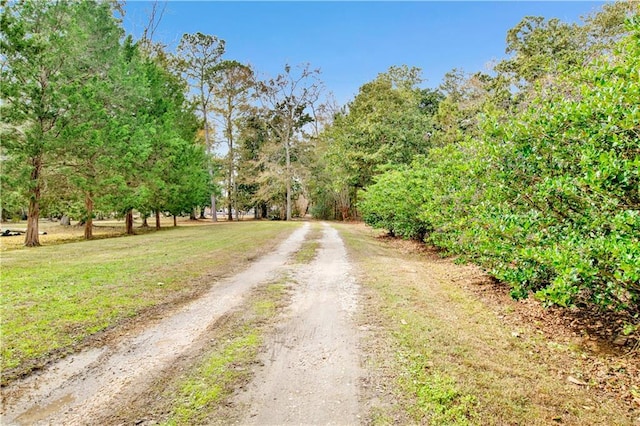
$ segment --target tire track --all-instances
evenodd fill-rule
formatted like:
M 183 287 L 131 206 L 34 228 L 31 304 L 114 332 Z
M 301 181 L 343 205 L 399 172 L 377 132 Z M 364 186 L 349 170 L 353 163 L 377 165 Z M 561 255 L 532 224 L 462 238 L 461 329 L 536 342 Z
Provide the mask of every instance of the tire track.
M 238 422 L 243 425 L 296 424 L 355 424 L 361 422 L 362 411 L 359 402 L 359 384 L 361 377 L 358 334 L 352 317 L 357 307 L 358 287 L 352 275 L 345 247 L 337 231 L 327 224 L 323 224 L 323 234 L 317 256 L 313 261 L 295 274 L 296 286 L 292 301 L 261 356 L 263 367 L 257 370 L 255 378 L 246 388 L 245 392 L 237 396 L 235 402 L 246 416 Z

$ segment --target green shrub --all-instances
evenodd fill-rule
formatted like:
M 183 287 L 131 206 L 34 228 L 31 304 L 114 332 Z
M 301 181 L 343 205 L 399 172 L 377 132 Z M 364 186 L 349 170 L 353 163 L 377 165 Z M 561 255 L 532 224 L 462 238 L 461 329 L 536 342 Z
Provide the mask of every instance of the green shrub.
M 592 303 L 601 307 L 637 311 L 640 304 L 640 21 L 630 21 L 630 34 L 619 42 L 615 55 L 560 77 L 552 83 L 545 81 L 538 84 L 535 98 L 529 100 L 528 108 L 510 117 L 495 114 L 484 120 L 482 138 L 470 139 L 431 150 L 426 158 L 417 159 L 410 167 L 393 169 L 378 177 L 375 184 L 369 187 L 360 206 L 366 223 L 406 238 L 420 238 L 477 263 L 512 286 L 512 295 L 518 299 L 533 293 L 546 303 L 567 306 L 579 303 Z
M 378 176 L 374 185 L 370 186 L 367 191 L 363 193 L 359 206 L 364 222 L 377 229 L 387 229 L 390 234 L 399 236 L 408 239 L 422 240 L 431 228 L 429 222 L 419 218 L 420 207 L 425 203 L 426 193 L 424 189 L 425 181 L 424 173 L 427 169 L 419 167 L 423 160 L 418 158 L 412 167 L 400 166 Z

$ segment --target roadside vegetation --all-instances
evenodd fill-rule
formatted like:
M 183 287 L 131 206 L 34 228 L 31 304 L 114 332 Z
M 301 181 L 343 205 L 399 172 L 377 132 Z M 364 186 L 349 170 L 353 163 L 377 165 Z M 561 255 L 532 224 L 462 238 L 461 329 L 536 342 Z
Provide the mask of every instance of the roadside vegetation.
M 182 227 L 125 238 L 114 238 L 42 247 L 37 251 L 27 250 L 4 251 L 2 257 L 2 301 L 0 315 L 2 319 L 2 360 L 3 382 L 26 372 L 44 362 L 73 350 L 91 336 L 161 304 L 175 303 L 193 296 L 211 285 L 216 278 L 232 273 L 260 254 L 268 252 L 287 236 L 299 224 L 282 222 L 243 222 L 204 226 Z
M 332 199 L 341 218 L 361 216 L 366 223 L 393 236 L 425 242 L 476 264 L 511 286 L 512 297 L 520 299 L 532 296 L 549 306 L 598 308 L 603 311 L 627 313 L 626 325 L 612 333 L 612 340 L 619 331 L 638 340 L 640 327 L 640 79 L 640 10 L 637 2 L 610 3 L 578 25 L 540 17 L 526 17 L 506 35 L 508 57 L 497 63 L 491 73 L 449 72 L 438 90 L 420 89 L 420 70 L 397 66 L 362 87 L 358 95 L 321 135 L 329 146 L 323 158 L 327 163 L 325 181 L 318 191 L 326 199 Z
M 351 260 L 355 263 L 360 279 L 363 304 L 359 322 L 367 331 L 363 342 L 366 368 L 370 373 L 366 381 L 365 399 L 378 401 L 372 413 L 372 424 L 498 425 L 503 424 L 547 425 L 557 423 L 573 425 L 592 424 L 632 425 L 636 421 L 640 383 L 632 359 L 586 349 L 572 333 L 558 328 L 552 336 L 545 336 L 534 322 L 509 321 L 509 310 L 519 310 L 523 307 L 515 301 L 511 307 L 488 303 L 475 290 L 492 286 L 489 277 L 473 266 L 455 265 L 451 259 L 443 259 L 433 252 L 416 250 L 416 244 L 401 244 L 389 238 L 382 238 L 363 225 L 336 225 L 345 241 Z M 627 379 L 623 380 L 619 392 L 611 392 L 611 388 L 598 386 L 597 381 L 604 371 L 612 381 L 611 373 L 626 366 L 629 370 Z M 607 366 L 596 372 L 590 366 L 603 364 Z
M 413 163 L 384 173 L 368 188 L 360 205 L 366 222 L 400 237 L 423 240 L 481 265 L 499 279 L 510 284 L 514 298 L 523 298 L 532 293 L 543 302 L 567 307 L 579 304 L 594 304 L 604 309 L 628 310 L 631 315 L 640 314 L 640 103 L 640 82 L 637 71 L 640 64 L 640 21 L 629 21 L 627 25 L 629 33 L 613 46 L 610 57 L 592 62 L 578 70 L 570 67 L 551 81 L 534 81 L 527 90 L 531 95 L 524 106 L 515 106 L 511 114 L 495 107 L 491 98 L 485 100 L 484 113 L 477 135 L 464 135 L 457 143 L 432 149 L 426 157 L 414 159 Z

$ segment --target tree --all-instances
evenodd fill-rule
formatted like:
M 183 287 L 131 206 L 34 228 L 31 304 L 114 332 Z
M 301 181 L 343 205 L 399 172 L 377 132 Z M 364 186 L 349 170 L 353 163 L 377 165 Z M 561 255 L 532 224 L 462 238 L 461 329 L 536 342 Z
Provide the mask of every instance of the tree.
M 435 130 L 431 139 L 433 144 L 440 146 L 458 142 L 465 138 L 476 137 L 481 133 L 480 120 L 488 102 L 493 102 L 497 97 L 492 95 L 491 85 L 496 79 L 482 73 L 467 74 L 460 70 L 454 69 L 445 74 L 440 90 L 444 97 L 438 104 L 433 118 Z
M 202 175 L 197 172 L 207 172 L 207 162 L 198 156 L 206 155 L 204 149 L 199 150 L 194 146 L 198 143 L 197 138 L 198 124 L 193 105 L 189 105 L 185 96 L 187 85 L 183 79 L 169 71 L 168 57 L 161 51 L 156 49 L 152 57 L 152 52 L 143 52 L 144 61 L 143 70 L 148 88 L 148 105 L 145 116 L 151 125 L 149 138 L 150 146 L 150 153 L 143 165 L 144 170 L 141 177 L 147 190 L 147 196 L 141 200 L 142 204 L 138 208 L 149 214 L 155 211 L 156 221 L 156 229 L 160 228 L 160 213 L 167 210 L 172 201 L 172 192 L 184 191 L 186 195 L 183 199 L 190 202 L 191 211 L 194 206 L 203 204 L 202 190 L 209 187 L 205 179 L 204 186 L 201 186 Z M 187 162 L 193 160 L 193 165 Z
M 171 166 L 168 172 L 167 181 L 170 183 L 167 185 L 168 195 L 163 205 L 163 211 L 167 211 L 174 216 L 174 226 L 176 225 L 175 217 L 184 213 L 193 211 L 194 206 L 202 204 L 216 189 L 212 187 L 209 177 L 209 170 L 213 170 L 213 166 L 209 164 L 211 160 L 202 146 L 197 144 L 188 144 L 178 151 L 172 159 Z
M 555 84 L 559 76 L 576 67 L 585 66 L 599 56 L 612 56 L 612 46 L 627 32 L 624 25 L 626 18 L 640 13 L 640 3 L 631 1 L 622 1 L 604 5 L 601 10 L 585 18 L 583 25 L 565 23 L 556 18 L 549 19 L 539 16 L 526 16 L 513 28 L 508 31 L 506 52 L 510 57 L 498 63 L 494 68 L 498 73 L 507 78 L 520 89 L 524 90 L 531 87 L 532 83 L 545 79 L 546 84 Z
M 84 2 L 79 3 L 63 1 L 52 3 L 45 3 L 34 1 L 10 2 L 4 6 L 1 19 L 2 34 L 0 40 L 3 55 L 2 70 L 2 125 L 3 148 L 9 157 L 22 163 L 28 177 L 25 188 L 29 202 L 27 230 L 25 238 L 25 246 L 39 246 L 38 223 L 40 215 L 44 168 L 54 167 L 54 154 L 60 147 L 62 132 L 83 120 L 73 114 L 75 86 L 81 82 L 90 81 L 100 75 L 95 73 L 104 63 L 105 57 L 98 47 L 109 46 L 107 39 L 117 39 L 119 30 L 111 16 L 112 9 L 108 3 Z
M 633 1 L 618 1 L 604 4 L 602 8 L 583 18 L 584 24 L 581 28 L 584 34 L 582 38 L 584 41 L 582 48 L 586 50 L 586 64 L 599 57 L 611 58 L 616 55 L 614 51 L 615 47 L 621 39 L 629 34 L 629 28 L 625 21 L 640 14 L 640 3 Z
M 328 175 L 333 176 L 333 182 L 330 186 L 332 195 L 323 198 L 339 200 L 338 208 L 344 216 L 357 205 L 357 192 L 371 184 L 375 175 L 380 172 L 380 168 L 389 165 L 410 164 L 416 155 L 425 154 L 432 145 L 431 137 L 434 131 L 432 115 L 437 106 L 439 96 L 418 88 L 420 81 L 420 69 L 404 66 L 390 68 L 386 73 L 382 73 L 374 80 L 362 86 L 356 98 L 342 111 L 336 114 L 332 124 L 320 135 L 326 148 L 325 162 L 331 169 Z
M 294 179 L 292 160 L 297 142 L 302 139 L 304 126 L 312 121 L 310 110 L 312 105 L 318 103 L 322 90 L 322 85 L 319 79 L 320 70 L 311 70 L 309 64 L 298 66 L 297 71 L 287 64 L 283 73 L 274 78 L 263 81 L 257 83 L 258 95 L 261 101 L 267 117 L 266 122 L 272 134 L 272 139 L 280 149 L 273 149 L 267 157 L 273 173 L 268 176 L 270 182 L 280 181 L 284 184 L 286 220 L 291 220 L 292 214 L 292 195 Z M 284 161 L 283 168 L 278 161 L 279 157 L 278 153 L 282 154 Z
M 269 132 L 268 127 L 263 117 L 256 111 L 242 119 L 241 132 L 239 137 L 240 141 L 238 152 L 239 156 L 238 173 L 238 187 L 241 198 L 245 200 L 245 209 L 253 207 L 256 219 L 267 217 L 268 206 L 267 205 L 268 197 L 262 197 L 261 195 L 259 179 L 265 170 L 263 162 L 261 160 L 261 154 L 269 137 Z
M 55 154 L 61 172 L 72 184 L 78 198 L 84 199 L 84 209 L 81 220 L 85 227 L 84 235 L 86 239 L 92 238 L 93 220 L 96 197 L 102 195 L 106 189 L 104 183 L 110 179 L 117 170 L 113 148 L 123 141 L 119 138 L 112 138 L 116 122 L 130 112 L 122 96 L 121 76 L 126 75 L 127 64 L 124 63 L 124 50 L 120 44 L 120 39 L 123 33 L 113 16 L 113 12 L 105 3 L 97 5 L 85 1 L 78 6 L 80 16 L 86 27 L 85 47 L 91 54 L 74 58 L 78 67 L 86 71 L 88 78 L 70 82 L 68 88 L 69 113 L 68 118 L 74 125 L 64 127 L 60 134 L 61 144 Z
M 234 208 L 238 219 L 237 193 L 236 177 L 237 173 L 236 140 L 242 120 L 252 109 L 251 103 L 252 91 L 254 84 L 254 77 L 252 69 L 248 66 L 235 61 L 224 61 L 219 66 L 212 80 L 212 92 L 213 96 L 211 110 L 218 115 L 222 124 L 224 139 L 227 144 L 226 164 L 227 168 L 226 175 L 227 204 L 228 208 L 228 220 L 233 220 L 232 212 Z
M 539 16 L 527 16 L 513 28 L 508 31 L 506 53 L 513 55 L 497 65 L 496 69 L 500 72 L 510 74 L 513 82 L 520 87 L 524 87 L 538 80 L 544 76 L 552 78 L 572 67 L 582 64 L 585 58 L 584 52 L 581 48 L 582 33 L 578 25 L 565 23 L 555 18 L 548 20 Z
M 216 72 L 218 71 L 222 56 L 225 51 L 225 41 L 213 36 L 198 32 L 194 34 L 183 34 L 177 49 L 177 63 L 178 67 L 192 87 L 196 89 L 195 102 L 203 121 L 205 145 L 212 155 L 214 149 L 214 140 L 209 119 L 209 112 L 211 108 L 213 81 Z M 216 207 L 216 197 L 213 191 L 211 197 L 212 220 L 217 222 Z M 210 172 L 211 179 L 215 176 L 212 168 Z

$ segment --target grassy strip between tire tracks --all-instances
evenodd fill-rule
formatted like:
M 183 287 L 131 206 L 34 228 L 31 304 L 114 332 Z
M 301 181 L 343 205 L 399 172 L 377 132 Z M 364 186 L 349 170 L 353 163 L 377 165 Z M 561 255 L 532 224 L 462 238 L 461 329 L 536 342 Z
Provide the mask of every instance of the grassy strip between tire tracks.
M 213 423 L 228 424 L 230 417 L 238 416 L 238 412 L 229 410 L 228 406 L 224 403 L 239 385 L 248 381 L 252 374 L 251 366 L 255 363 L 266 332 L 272 321 L 285 304 L 285 300 L 292 281 L 284 275 L 281 279 L 260 288 L 254 292 L 247 305 L 240 311 L 235 312 L 225 325 L 215 330 L 213 342 L 200 361 L 190 368 L 182 378 L 170 384 L 165 384 L 163 403 L 170 407 L 168 417 L 160 423 L 167 426 L 174 425 L 212 424 Z
M 304 264 L 311 262 L 316 257 L 320 244 L 320 239 L 322 238 L 323 232 L 320 223 L 314 222 L 301 247 L 295 254 L 294 259 L 295 263 Z
M 136 315 L 145 309 L 163 303 L 180 300 L 209 285 L 213 279 L 231 273 L 255 257 L 272 249 L 300 223 L 288 222 L 241 222 L 225 224 L 174 228 L 132 237 L 114 238 L 42 247 L 36 249 L 8 251 L 2 254 L 2 279 L 0 317 L 2 321 L 2 368 L 4 381 L 23 373 L 50 357 L 70 350 L 89 336 Z
M 392 404 L 378 403 L 373 407 L 372 424 L 494 425 L 511 424 L 547 425 L 552 424 L 595 424 L 632 425 L 637 420 L 627 407 L 614 400 L 602 400 L 586 386 L 579 386 L 566 380 L 567 374 L 580 374 L 567 351 L 555 351 L 545 339 L 526 329 L 526 325 L 518 332 L 506 327 L 497 316 L 472 294 L 465 292 L 462 285 L 479 281 L 479 272 L 475 268 L 456 265 L 450 260 L 431 255 L 403 252 L 393 245 L 376 239 L 370 230 L 361 225 L 336 224 L 358 269 L 362 286 L 363 310 L 361 320 L 371 331 L 364 344 L 368 352 L 366 362 L 373 388 L 386 395 L 373 395 L 374 399 L 396 401 Z

